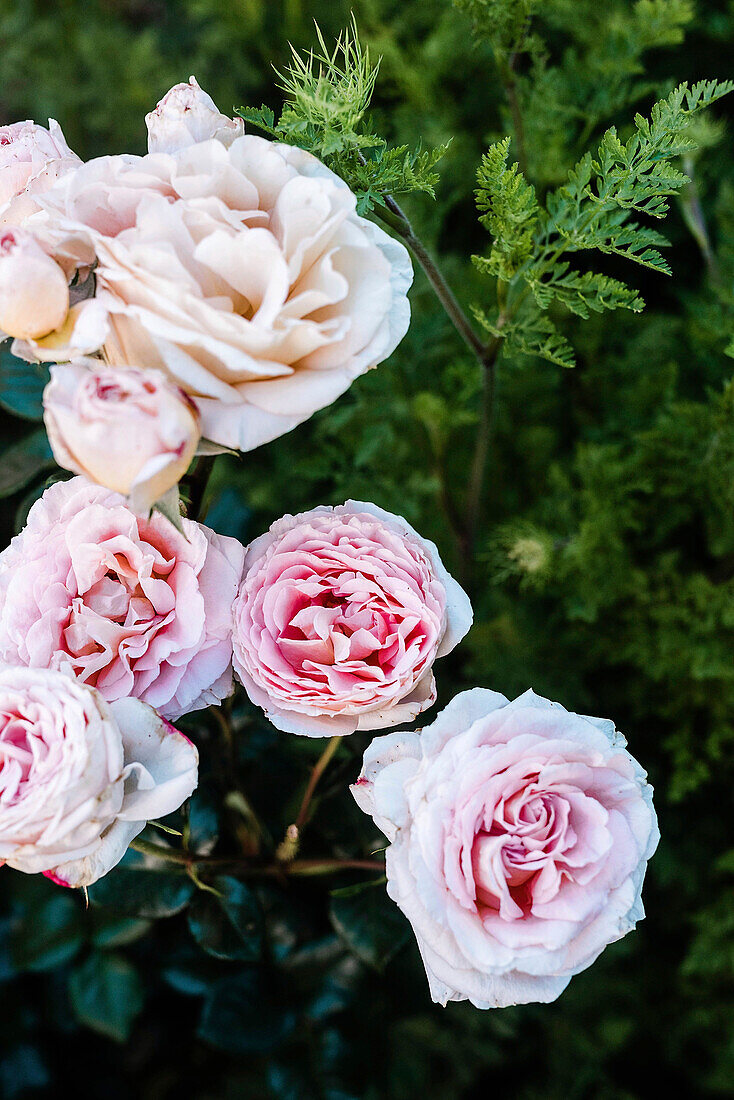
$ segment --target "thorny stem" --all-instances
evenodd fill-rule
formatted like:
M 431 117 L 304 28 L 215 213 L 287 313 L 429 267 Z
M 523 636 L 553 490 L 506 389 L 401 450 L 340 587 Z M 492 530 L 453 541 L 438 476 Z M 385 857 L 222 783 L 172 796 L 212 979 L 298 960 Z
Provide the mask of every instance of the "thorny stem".
M 278 862 L 264 863 L 236 858 L 203 856 L 199 857 L 136 838 L 129 846 L 142 854 L 187 868 L 210 867 L 226 867 L 234 869 L 244 876 L 312 876 L 335 873 L 345 870 L 364 870 L 384 872 L 384 864 L 380 861 L 355 859 L 295 860 L 285 863 Z

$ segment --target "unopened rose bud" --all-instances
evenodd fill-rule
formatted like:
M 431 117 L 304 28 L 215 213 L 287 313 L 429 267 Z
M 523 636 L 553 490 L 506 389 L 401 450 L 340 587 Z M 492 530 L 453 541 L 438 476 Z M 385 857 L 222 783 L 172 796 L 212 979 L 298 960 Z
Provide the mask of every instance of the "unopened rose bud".
M 198 411 L 190 398 L 158 371 L 108 367 L 95 360 L 78 360 L 52 367 L 51 380 L 44 393 L 44 419 L 55 458 L 60 465 L 112 490 L 128 496 L 130 507 L 140 514 L 146 514 L 182 477 L 194 456 L 200 436 Z
M 188 84 L 182 83 L 175 86 L 162 98 L 154 110 L 145 117 L 148 130 L 148 148 L 151 153 L 170 153 L 207 140 L 215 139 L 228 146 L 245 131 L 242 119 L 233 119 L 223 115 L 209 95 L 200 88 L 193 75 Z
M 69 309 L 69 291 L 66 277 L 62 269 L 41 247 L 31 234 L 17 229 L 0 230 L 0 330 L 7 335 L 24 340 L 40 338 L 60 327 L 66 319 Z

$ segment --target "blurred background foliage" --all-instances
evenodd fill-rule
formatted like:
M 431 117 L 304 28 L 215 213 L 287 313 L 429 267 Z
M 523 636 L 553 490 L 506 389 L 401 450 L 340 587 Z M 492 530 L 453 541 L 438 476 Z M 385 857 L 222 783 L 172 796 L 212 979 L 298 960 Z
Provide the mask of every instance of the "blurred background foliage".
M 245 457 L 220 461 L 209 495 L 208 524 L 247 541 L 283 513 L 354 497 L 403 513 L 471 583 L 477 622 L 464 644 L 438 670 L 440 700 L 476 683 L 513 695 L 529 686 L 577 711 L 613 717 L 655 784 L 663 841 L 647 875 L 645 923 L 573 982 L 556 1004 L 481 1013 L 464 1004 L 433 1007 L 409 929 L 380 886 L 353 893 L 362 876 L 262 882 L 219 877 L 214 896 L 182 874 L 152 868 L 136 853 L 91 892 L 91 904 L 40 879 L 2 872 L 0 1095 L 57 1096 L 66 1085 L 81 1097 L 164 1099 L 173 1096 L 350 1100 L 456 1100 L 493 1093 L 530 1100 L 730 1095 L 734 1090 L 734 855 L 731 808 L 734 768 L 734 360 L 734 163 L 729 98 L 697 122 L 700 148 L 684 167 L 692 179 L 666 222 L 672 279 L 609 260 L 646 297 L 646 312 L 559 319 L 579 361 L 570 371 L 528 357 L 499 364 L 496 421 L 475 561 L 462 563 L 445 503 L 462 511 L 478 422 L 479 368 L 465 350 L 419 274 L 412 295 L 414 324 L 395 355 L 307 425 Z M 454 139 L 438 168 L 437 198 L 409 196 L 405 207 L 465 304 L 481 300 L 487 288 L 468 258 L 490 247 L 472 203 L 476 168 L 488 143 L 511 134 L 541 198 L 611 123 L 626 137 L 632 118 L 680 81 L 732 75 L 734 4 L 720 0 L 455 0 L 53 0 L 0 0 L 0 122 L 55 116 L 82 157 L 145 149 L 144 115 L 170 86 L 194 73 L 224 111 L 246 103 L 280 107 L 274 74 L 288 59 L 288 44 L 312 46 L 316 17 L 328 41 L 346 24 L 353 7 L 363 40 L 383 59 L 372 114 L 375 130 L 393 142 L 433 146 Z M 277 733 L 239 701 L 229 711 L 229 740 L 212 715 L 192 716 L 187 725 L 203 751 L 202 786 L 177 826 L 193 851 L 247 852 L 279 843 L 320 746 Z M 41 379 L 3 353 L 0 361 L 2 537 L 7 542 L 52 472 L 38 414 Z M 363 857 L 382 843 L 347 795 L 365 740 L 356 734 L 341 750 L 324 782 L 304 841 L 303 856 Z

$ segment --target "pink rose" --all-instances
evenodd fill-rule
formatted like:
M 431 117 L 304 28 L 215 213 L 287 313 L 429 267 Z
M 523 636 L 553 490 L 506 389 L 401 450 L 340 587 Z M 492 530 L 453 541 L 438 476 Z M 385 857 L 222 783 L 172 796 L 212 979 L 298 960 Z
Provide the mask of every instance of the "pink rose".
M 249 450 L 285 433 L 340 396 L 357 377 L 389 357 L 409 326 L 408 290 L 413 272 L 406 249 L 356 212 L 356 198 L 342 181 L 312 156 L 298 149 L 244 134 L 227 146 L 216 138 L 163 153 L 103 157 L 81 166 L 41 200 L 54 233 L 53 254 L 68 254 L 79 265 L 96 260 L 97 297 L 109 312 L 111 332 L 103 351 L 111 364 L 159 368 L 194 398 L 201 412 L 203 436 L 224 446 Z
M 69 309 L 69 291 L 66 276 L 59 265 L 47 254 L 31 234 L 20 229 L 0 229 L 0 334 L 27 339 L 35 339 L 46 336 L 65 322 Z
M 323 507 L 295 516 L 284 516 L 247 548 L 243 582 L 234 607 L 234 667 L 251 700 L 262 707 L 277 729 L 309 736 L 329 736 L 388 726 L 410 720 L 434 702 L 436 694 L 432 666 L 435 659 L 451 651 L 471 627 L 472 613 L 467 595 L 444 568 L 435 545 L 421 538 L 403 519 L 368 503 L 350 501 L 336 508 Z
M 229 118 L 221 113 L 209 95 L 201 89 L 195 77 L 191 76 L 189 82 L 176 85 L 161 99 L 154 110 L 146 116 L 149 152 L 173 152 L 199 142 L 215 139 L 228 146 L 245 131 L 243 120 Z
M 185 537 L 157 512 L 148 520 L 137 518 L 120 497 L 79 477 L 51 486 L 30 511 L 26 527 L 0 556 L 0 663 L 38 668 L 71 668 L 79 679 L 96 687 L 109 703 L 135 695 L 171 719 L 221 700 L 231 692 L 232 607 L 241 575 L 244 549 L 236 540 L 220 536 L 200 524 L 183 519 Z
M 81 164 L 81 160 L 69 147 L 57 122 L 51 118 L 47 129 L 29 120 L 0 127 L 0 226 L 4 223 L 17 225 L 37 209 L 33 197 L 47 190 L 61 177 Z
M 44 419 L 55 458 L 62 467 L 87 476 L 90 480 L 127 496 L 130 509 L 147 516 L 153 505 L 178 483 L 194 457 L 199 439 L 199 413 L 190 398 L 157 371 L 108 367 L 97 360 L 87 359 L 51 368 L 51 380 L 44 393 Z
M 198 751 L 187 739 L 142 702 L 127 698 L 109 706 L 96 691 L 57 671 L 15 668 L 0 672 L 0 861 L 24 873 L 43 873 L 63 886 L 84 886 L 95 882 L 119 862 L 131 841 L 143 830 L 147 821 L 172 813 L 190 796 L 197 784 Z
M 587 968 L 608 944 L 622 938 L 644 915 L 640 894 L 646 866 L 660 839 L 649 784 L 611 721 L 575 715 L 529 691 L 511 703 L 498 693 L 478 688 L 458 695 L 422 734 L 399 732 L 376 738 L 366 752 L 361 777 L 351 789 L 357 802 L 391 841 L 386 853 L 388 892 L 412 923 L 435 1002 L 469 999 L 479 1009 L 555 1000 L 574 975 Z

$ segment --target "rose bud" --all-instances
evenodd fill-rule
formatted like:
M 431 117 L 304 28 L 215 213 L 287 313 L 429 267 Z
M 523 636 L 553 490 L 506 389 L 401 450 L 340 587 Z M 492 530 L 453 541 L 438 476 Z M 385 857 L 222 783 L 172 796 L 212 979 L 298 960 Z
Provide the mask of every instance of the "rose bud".
M 61 327 L 69 312 L 69 291 L 66 277 L 62 269 L 41 247 L 32 235 L 20 229 L 0 230 L 0 328 L 6 335 L 26 340 L 40 338 Z
M 574 976 L 590 966 L 607 945 L 622 938 L 645 916 L 640 894 L 647 864 L 660 839 L 650 784 L 610 720 L 578 715 L 529 691 L 510 703 L 497 692 L 479 688 L 461 693 L 421 733 L 403 731 L 376 738 L 366 751 L 361 775 L 351 789 L 355 800 L 389 839 L 386 855 L 387 892 L 412 924 L 435 1003 L 469 999 L 479 1009 L 556 1000 Z
M 155 153 L 160 152 L 170 153 L 204 141 L 215 139 L 228 146 L 245 131 L 243 120 L 229 118 L 221 113 L 209 95 L 199 87 L 197 80 L 192 76 L 189 82 L 176 85 L 160 100 L 155 109 L 146 116 L 149 152 Z
M 92 884 L 114 867 L 122 858 L 131 841 L 144 829 L 147 821 L 176 811 L 197 786 L 198 752 L 191 742 L 146 704 L 132 697 L 109 705 L 97 691 L 59 670 L 14 668 L 0 672 L 0 861 L 24 873 L 42 873 L 61 885 L 78 887 Z
M 128 497 L 132 511 L 145 515 L 183 476 L 194 456 L 200 436 L 198 411 L 192 400 L 158 371 L 109 367 L 94 359 L 82 359 L 52 367 L 51 380 L 44 392 L 44 419 L 55 458 L 61 466 Z
M 467 633 L 473 618 L 468 596 L 446 570 L 435 545 L 423 538 L 403 519 L 369 503 L 349 501 L 340 507 L 321 507 L 299 515 L 282 517 L 248 547 L 242 584 L 234 607 L 233 666 L 247 693 L 279 730 L 310 736 L 332 736 L 391 726 L 413 719 L 435 701 L 436 689 L 432 669 L 435 659 L 449 653 Z

